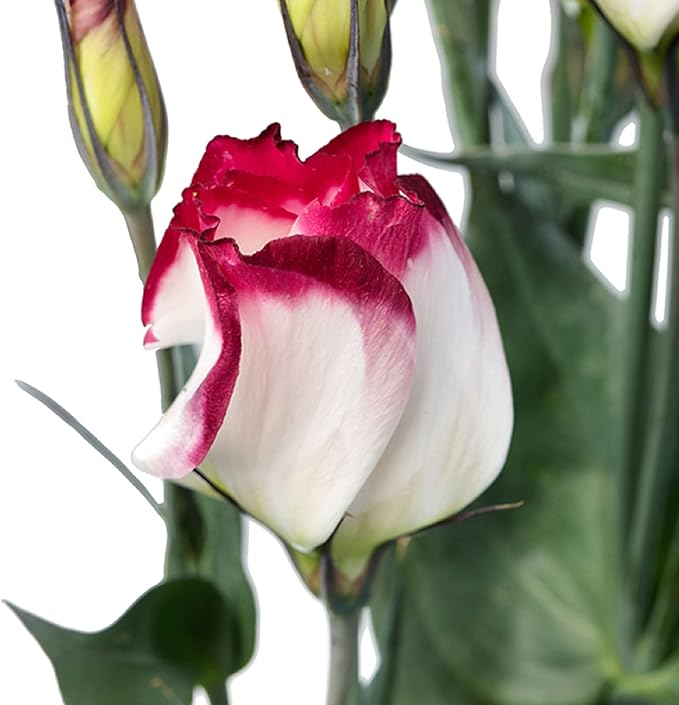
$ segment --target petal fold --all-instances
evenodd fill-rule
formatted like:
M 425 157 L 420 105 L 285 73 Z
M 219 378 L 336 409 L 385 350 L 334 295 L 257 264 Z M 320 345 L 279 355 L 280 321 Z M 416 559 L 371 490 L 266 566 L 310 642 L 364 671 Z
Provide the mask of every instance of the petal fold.
M 309 550 L 328 539 L 383 452 L 401 416 L 410 391 L 414 366 L 415 328 L 411 304 L 402 286 L 362 249 L 350 241 L 330 238 L 294 237 L 272 243 L 252 257 L 242 257 L 232 243 L 222 240 L 207 246 L 238 296 L 243 348 L 240 372 L 226 417 L 208 458 L 213 473 L 240 505 L 296 547 Z
M 322 148 L 307 161 L 311 164 L 322 155 L 327 156 L 345 156 L 350 158 L 357 176 L 368 189 L 385 197 L 396 194 L 397 162 L 396 155 L 401 143 L 401 137 L 393 123 L 383 120 L 359 123 L 343 132 Z
M 399 425 L 380 462 L 352 504 L 333 540 L 333 556 L 344 573 L 353 578 L 362 570 L 371 551 L 381 542 L 409 533 L 454 514 L 476 498 L 500 472 L 508 451 L 514 419 L 510 381 L 494 308 L 476 265 L 437 197 L 424 178 L 403 179 L 401 185 L 422 208 L 421 232 L 410 239 L 418 244 L 399 276 L 413 303 L 417 325 L 417 363 L 411 396 Z
M 149 286 L 144 312 L 158 346 L 197 336 L 203 320 L 203 347 L 196 370 L 181 395 L 135 452 L 133 461 L 141 468 L 166 477 L 181 477 L 194 462 L 243 507 L 294 546 L 307 551 L 327 540 L 379 460 L 403 413 L 411 388 L 415 363 L 415 323 L 411 303 L 401 284 L 361 247 L 347 239 L 300 236 L 274 241 L 252 256 L 243 255 L 231 239 L 203 240 L 170 230 L 166 235 Z M 210 389 L 211 375 L 226 373 L 234 384 Z M 177 308 L 184 297 L 179 288 L 193 299 L 192 319 Z
M 214 262 L 199 255 L 200 244 L 192 235 L 170 228 L 164 236 L 149 276 L 142 306 L 143 322 L 149 326 L 145 339 L 146 347 L 165 348 L 176 345 L 201 344 L 201 351 L 194 371 L 172 404 L 152 430 L 133 451 L 132 461 L 139 468 L 152 474 L 169 479 L 178 479 L 188 474 L 203 461 L 221 426 L 237 378 L 241 348 L 240 329 L 234 292 L 223 278 L 217 275 Z

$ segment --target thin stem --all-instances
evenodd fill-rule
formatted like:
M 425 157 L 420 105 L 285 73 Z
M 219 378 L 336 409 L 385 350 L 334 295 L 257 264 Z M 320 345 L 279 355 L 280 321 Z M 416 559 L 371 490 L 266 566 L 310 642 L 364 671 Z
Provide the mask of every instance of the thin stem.
M 641 96 L 639 100 L 639 135 L 638 158 L 636 169 L 629 293 L 627 308 L 626 336 L 628 341 L 626 378 L 627 386 L 625 391 L 622 448 L 622 479 L 623 517 L 633 516 L 629 530 L 632 586 L 638 581 L 641 559 L 639 541 L 640 522 L 645 520 L 647 508 L 632 500 L 637 497 L 637 480 L 641 463 L 647 416 L 645 408 L 648 382 L 647 374 L 649 343 L 651 331 L 650 315 L 654 284 L 654 270 L 657 228 L 664 159 L 663 124 L 661 115 Z
M 569 50 L 570 44 L 567 29 L 567 16 L 559 1 L 552 3 L 552 47 L 553 57 L 549 79 L 549 87 L 551 95 L 551 104 L 545 103 L 545 117 L 549 116 L 551 129 L 551 137 L 554 142 L 569 142 L 571 133 L 572 113 L 572 103 L 569 79 Z
M 119 471 L 137 490 L 157 513 L 161 518 L 165 519 L 163 508 L 156 502 L 152 495 L 142 482 L 133 474 L 121 460 L 71 414 L 48 395 L 29 384 L 20 380 L 16 380 L 16 384 L 25 392 L 44 405 L 75 431 L 94 449 Z
M 585 68 L 579 113 L 575 122 L 575 141 L 587 143 L 604 141 L 608 139 L 607 121 L 609 117 L 611 91 L 618 55 L 618 39 L 613 31 L 601 17 L 597 16 L 595 20 Z
M 153 222 L 150 207 L 146 206 L 137 210 L 124 212 L 124 216 L 137 261 L 138 265 L 139 277 L 144 284 L 149 271 L 156 251 L 156 247 Z
M 140 280 L 145 283 L 153 261 L 156 251 L 153 221 L 150 206 L 131 211 L 124 212 L 126 223 L 137 261 Z M 176 396 L 179 386 L 176 379 L 173 350 L 168 349 L 158 351 L 156 355 L 161 394 L 161 405 L 163 412 L 168 408 Z
M 328 609 L 330 633 L 330 665 L 327 698 L 327 705 L 347 705 L 353 692 L 357 692 L 358 682 L 358 629 L 360 614 L 360 610 L 355 610 L 347 614 L 338 614 Z
M 164 485 L 164 502 L 163 507 L 168 534 L 165 575 L 170 575 L 174 573 L 173 565 L 178 563 L 183 567 L 182 550 L 175 547 L 190 543 L 190 532 L 183 524 L 183 513 L 187 505 L 187 495 L 190 490 L 166 481 Z M 143 285 L 146 281 L 156 252 L 153 222 L 150 207 L 124 213 L 128 229 L 137 260 L 139 275 Z M 167 410 L 176 397 L 183 382 L 182 376 L 183 370 L 181 355 L 177 349 L 164 349 L 157 352 L 156 357 L 161 396 L 161 407 L 163 412 Z M 213 705 L 221 701 L 212 701 Z

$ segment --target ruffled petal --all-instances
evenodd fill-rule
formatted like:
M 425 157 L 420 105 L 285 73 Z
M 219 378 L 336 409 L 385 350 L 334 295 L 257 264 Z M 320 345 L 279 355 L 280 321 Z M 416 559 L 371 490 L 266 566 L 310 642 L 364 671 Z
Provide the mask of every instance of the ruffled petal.
M 343 132 L 322 148 L 307 161 L 312 166 L 318 158 L 330 156 L 337 157 L 349 157 L 358 178 L 367 188 L 385 197 L 398 193 L 395 183 L 397 176 L 397 152 L 401 142 L 401 137 L 393 123 L 383 120 L 379 120 L 359 124 Z
M 429 240 L 424 221 L 429 216 L 420 201 L 415 202 L 399 196 L 384 198 L 371 192 L 363 192 L 345 204 L 332 208 L 317 202 L 310 205 L 299 217 L 291 229 L 291 233 L 305 233 L 309 235 L 342 237 L 354 241 L 379 261 L 390 273 L 399 278 L 423 248 L 428 246 Z
M 241 348 L 240 329 L 234 292 L 217 272 L 214 263 L 201 257 L 199 251 L 201 246 L 194 236 L 171 228 L 166 232 L 149 275 L 142 307 L 143 323 L 149 326 L 144 341 L 146 347 L 154 349 L 187 344 L 201 344 L 202 348 L 194 371 L 182 390 L 154 428 L 133 451 L 133 463 L 141 469 L 161 477 L 175 479 L 185 476 L 203 461 L 221 426 L 237 378 Z
M 304 166 L 298 156 L 296 144 L 281 137 L 279 124 L 272 124 L 256 137 L 244 140 L 228 136 L 218 136 L 211 140 L 192 180 L 191 186 L 206 188 L 223 185 L 230 171 L 240 171 L 259 176 L 268 176 L 295 183 L 299 183 L 305 180 Z
M 317 199 L 325 203 L 342 202 L 358 191 L 358 183 L 350 161 L 347 156 L 320 155 L 318 159 L 302 162 L 299 158 L 296 143 L 281 138 L 279 124 L 273 124 L 254 139 L 242 140 L 227 136 L 216 137 L 209 144 L 192 181 L 192 188 L 203 188 L 228 185 L 234 180 L 233 172 L 248 174 L 250 179 L 260 178 L 276 180 L 295 187 L 304 204 Z M 274 194 L 271 190 L 266 199 L 273 199 Z M 257 192 L 261 191 L 263 184 L 257 185 Z
M 410 302 L 402 286 L 369 255 L 347 239 L 295 237 L 270 243 L 264 250 L 250 257 L 242 256 L 228 240 L 203 245 L 237 293 L 242 336 L 241 369 L 224 422 L 208 456 L 207 470 L 241 506 L 297 548 L 309 549 L 326 541 L 380 458 L 402 414 L 410 390 L 414 366 L 415 326 Z
M 411 234 L 411 242 L 420 242 L 399 276 L 413 303 L 417 324 L 417 363 L 411 397 L 398 427 L 380 462 L 349 509 L 333 540 L 333 555 L 344 573 L 353 577 L 361 571 L 370 552 L 380 542 L 406 534 L 454 514 L 477 497 L 495 478 L 505 462 L 514 419 L 510 381 L 494 308 L 478 269 L 436 195 L 423 178 L 406 178 L 400 183 L 420 205 L 423 213 L 420 234 Z

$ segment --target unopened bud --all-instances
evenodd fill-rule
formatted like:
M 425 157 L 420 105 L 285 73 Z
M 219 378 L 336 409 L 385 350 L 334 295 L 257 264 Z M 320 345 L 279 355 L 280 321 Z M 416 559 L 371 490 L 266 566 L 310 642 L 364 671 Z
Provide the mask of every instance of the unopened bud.
M 160 186 L 165 158 L 167 135 L 167 121 L 161 90 L 133 0 L 56 0 L 64 53 L 71 125 L 80 154 L 100 189 L 124 211 L 132 211 L 148 205 Z
M 389 20 L 392 4 L 390 0 L 281 0 L 281 8 L 288 38 L 298 73 L 306 90 L 324 114 L 345 126 L 372 118 L 386 93 L 391 59 Z

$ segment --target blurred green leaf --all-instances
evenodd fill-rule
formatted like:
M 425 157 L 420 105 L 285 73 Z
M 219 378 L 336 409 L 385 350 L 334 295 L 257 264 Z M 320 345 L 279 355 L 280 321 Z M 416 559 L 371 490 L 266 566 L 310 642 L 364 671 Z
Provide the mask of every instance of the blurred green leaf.
M 194 687 L 200 684 L 210 691 L 222 686 L 227 676 L 237 669 L 238 640 L 234 628 L 235 619 L 232 607 L 210 583 L 197 577 L 161 583 L 145 594 L 114 624 L 100 632 L 86 633 L 69 630 L 41 619 L 13 605 L 8 605 L 39 643 L 53 664 L 65 705 L 190 705 Z
M 657 705 L 676 705 L 679 701 L 679 655 L 653 672 L 629 676 L 623 679 L 617 690 L 617 694 L 624 697 L 651 702 Z
M 422 150 L 407 146 L 402 147 L 403 153 L 426 164 L 443 168 L 466 168 L 470 170 L 510 174 L 517 177 L 531 177 L 552 185 L 562 196 L 566 195 L 574 202 L 589 204 L 595 200 L 608 200 L 628 205 L 632 202 L 637 151 L 629 149 L 615 149 L 605 145 L 590 145 L 582 146 L 554 145 L 546 148 L 533 149 L 527 146 L 507 146 L 499 148 L 473 147 L 447 154 Z M 666 206 L 670 206 L 670 195 L 666 189 L 663 193 L 663 201 Z

